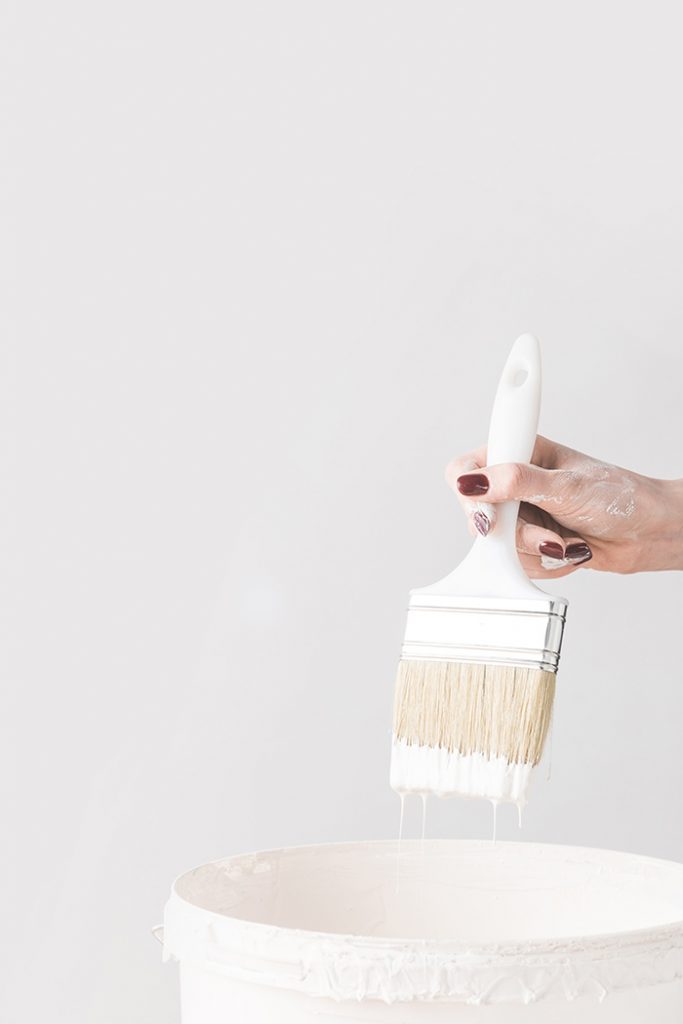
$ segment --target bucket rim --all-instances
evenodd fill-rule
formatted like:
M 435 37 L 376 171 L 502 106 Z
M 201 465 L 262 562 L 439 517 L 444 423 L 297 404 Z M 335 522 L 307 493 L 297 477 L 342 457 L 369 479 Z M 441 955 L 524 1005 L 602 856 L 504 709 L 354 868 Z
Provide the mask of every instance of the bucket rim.
M 617 946 L 620 954 L 635 947 L 641 950 L 679 937 L 683 949 L 683 918 L 657 925 L 603 932 L 590 932 L 580 937 L 554 934 L 538 939 L 518 941 L 476 941 L 424 938 L 413 936 L 371 936 L 352 932 L 324 931 L 259 922 L 202 907 L 178 893 L 178 884 L 188 876 L 204 868 L 217 867 L 232 862 L 286 854 L 368 848 L 389 851 L 392 847 L 398 851 L 399 840 L 373 839 L 337 841 L 268 848 L 216 858 L 182 872 L 174 880 L 171 887 L 172 898 L 202 915 L 210 915 L 220 921 L 245 926 L 254 934 L 283 935 L 298 935 L 313 941 L 352 941 L 366 950 L 385 951 L 407 945 L 454 956 L 480 957 L 512 963 L 517 958 L 524 960 L 536 957 L 541 962 L 567 956 L 569 952 L 603 950 L 608 956 L 610 947 Z M 669 859 L 607 848 L 578 846 L 573 844 L 526 842 L 517 840 L 496 840 L 495 844 L 485 839 L 416 839 L 400 841 L 401 850 L 451 846 L 490 850 L 492 846 L 520 848 L 619 858 L 680 870 L 683 882 L 683 863 Z

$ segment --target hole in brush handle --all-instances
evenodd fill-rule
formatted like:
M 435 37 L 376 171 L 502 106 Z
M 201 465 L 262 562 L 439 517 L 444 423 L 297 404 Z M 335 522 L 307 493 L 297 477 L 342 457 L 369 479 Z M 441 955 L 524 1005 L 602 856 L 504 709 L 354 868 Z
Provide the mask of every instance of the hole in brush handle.
M 522 352 L 513 354 L 506 367 L 495 398 L 489 426 L 488 463 L 530 462 L 537 432 L 540 401 L 540 368 L 534 359 Z

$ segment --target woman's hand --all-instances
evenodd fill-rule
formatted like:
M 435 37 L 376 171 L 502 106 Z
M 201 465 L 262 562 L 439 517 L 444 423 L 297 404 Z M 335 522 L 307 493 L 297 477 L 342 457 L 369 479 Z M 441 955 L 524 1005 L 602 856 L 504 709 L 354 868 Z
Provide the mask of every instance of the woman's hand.
M 446 473 L 447 482 L 456 492 L 469 520 L 471 532 L 485 535 L 495 527 L 495 504 L 508 500 L 521 501 L 516 543 L 524 569 L 530 578 L 559 578 L 582 566 L 619 573 L 673 569 L 683 569 L 683 481 L 655 480 L 599 461 L 538 436 L 530 465 L 510 463 L 486 467 L 486 448 L 481 448 L 449 463 Z

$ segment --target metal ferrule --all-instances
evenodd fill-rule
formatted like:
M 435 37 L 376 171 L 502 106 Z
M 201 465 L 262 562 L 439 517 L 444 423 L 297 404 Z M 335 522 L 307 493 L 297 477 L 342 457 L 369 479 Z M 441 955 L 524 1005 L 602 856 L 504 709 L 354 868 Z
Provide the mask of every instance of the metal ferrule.
M 405 636 L 402 651 L 402 659 L 469 662 L 524 666 L 557 672 L 567 606 L 565 599 L 551 597 L 538 599 L 461 598 L 427 594 L 416 594 L 410 598 Z

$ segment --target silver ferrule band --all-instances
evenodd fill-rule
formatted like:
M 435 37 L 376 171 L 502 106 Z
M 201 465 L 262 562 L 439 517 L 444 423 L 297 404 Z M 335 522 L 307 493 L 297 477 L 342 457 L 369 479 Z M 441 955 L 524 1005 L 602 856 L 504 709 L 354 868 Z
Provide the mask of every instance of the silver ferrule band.
M 557 673 L 565 619 L 566 603 L 552 599 L 536 602 L 506 602 L 483 599 L 465 604 L 429 604 L 422 598 L 418 603 L 411 600 L 402 652 L 402 659 L 469 662 L 526 666 Z

